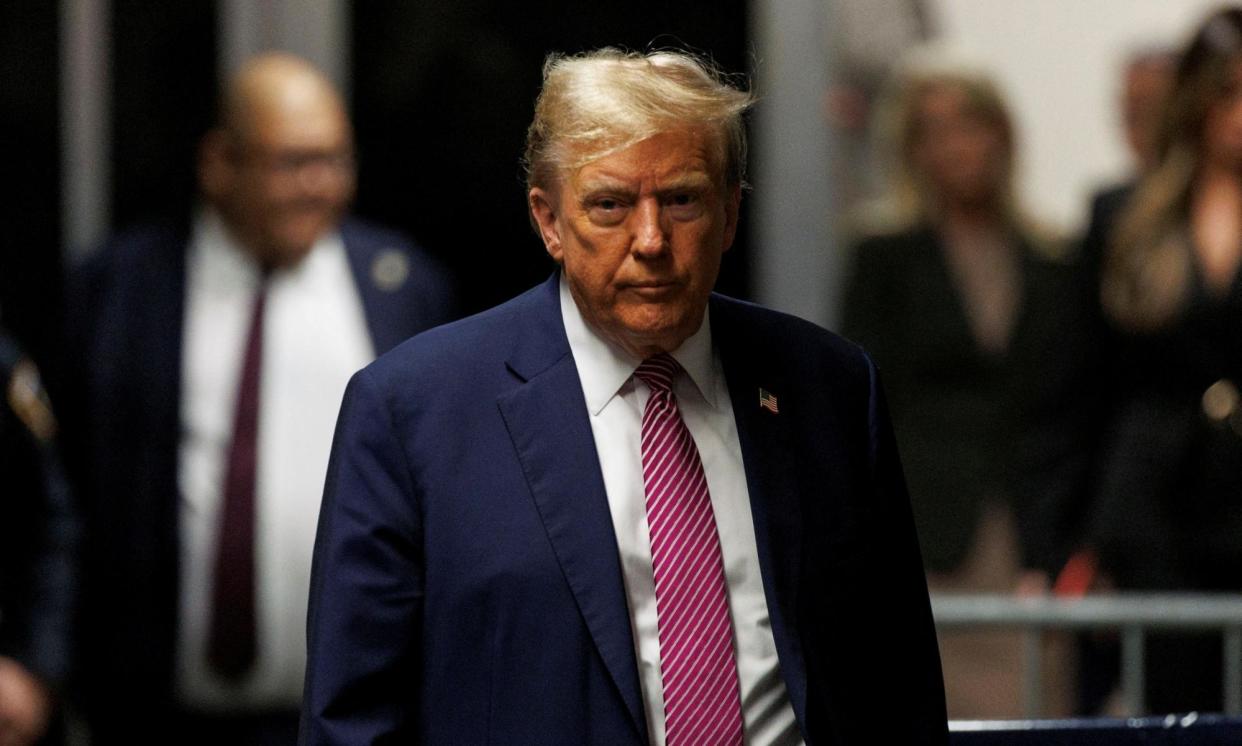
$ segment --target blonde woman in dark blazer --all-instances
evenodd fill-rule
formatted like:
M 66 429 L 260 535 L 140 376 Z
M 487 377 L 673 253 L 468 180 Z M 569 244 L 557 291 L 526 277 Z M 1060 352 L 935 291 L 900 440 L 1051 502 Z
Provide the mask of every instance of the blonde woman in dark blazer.
M 1089 283 L 1064 257 L 1060 246 L 1024 218 L 1012 191 L 1016 146 L 1012 121 L 998 89 L 985 75 L 965 67 L 924 60 L 906 67 L 891 87 L 883 135 L 894 156 L 893 176 L 881 227 L 858 244 L 843 307 L 843 332 L 873 353 L 891 393 L 894 421 L 903 456 L 931 588 L 943 592 L 1044 592 L 1072 547 L 1088 468 L 1090 424 Z M 996 717 L 1020 714 L 1017 680 L 1019 642 L 1015 636 L 941 635 L 950 717 Z M 1062 712 L 1069 702 L 1062 691 L 1049 701 Z

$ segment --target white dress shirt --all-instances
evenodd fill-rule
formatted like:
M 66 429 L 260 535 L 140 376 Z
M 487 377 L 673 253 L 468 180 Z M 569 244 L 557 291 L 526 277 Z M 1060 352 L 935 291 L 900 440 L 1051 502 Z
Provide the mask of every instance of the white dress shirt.
M 697 446 L 708 485 L 723 555 L 747 745 L 801 744 L 801 738 L 781 675 L 761 578 L 753 521 L 735 419 L 724 373 L 713 347 L 707 315 L 698 331 L 671 354 L 687 372 L 673 383 L 682 416 Z M 665 745 L 665 722 L 657 611 L 641 457 L 641 419 L 650 390 L 631 375 L 641 362 L 601 338 L 585 322 L 562 275 L 560 290 L 562 318 L 584 393 L 620 555 L 649 734 L 654 745 Z
M 336 233 L 322 237 L 296 267 L 274 271 L 268 281 L 263 334 L 255 493 L 256 661 L 251 673 L 235 685 L 218 677 L 206 661 L 217 539 L 221 518 L 222 490 L 244 348 L 260 274 L 259 265 L 239 248 L 218 216 L 208 211 L 197 219 L 188 253 L 180 409 L 179 481 L 180 583 L 176 684 L 179 702 L 204 711 L 298 707 L 301 697 L 305 665 L 305 622 L 312 551 L 330 447 L 340 403 L 349 377 L 374 358 L 373 346 L 341 238 Z

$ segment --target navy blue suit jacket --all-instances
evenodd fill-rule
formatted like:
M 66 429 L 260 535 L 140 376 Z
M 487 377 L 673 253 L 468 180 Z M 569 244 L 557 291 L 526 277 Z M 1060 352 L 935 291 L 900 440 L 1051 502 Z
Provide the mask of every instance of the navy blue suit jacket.
M 561 320 L 556 278 L 497 308 L 414 338 L 356 375 L 347 390 L 333 448 L 316 546 L 309 620 L 309 667 L 301 728 L 304 743 L 643 744 L 648 739 L 618 552 L 582 390 Z M 857 744 L 877 739 L 909 744 L 947 742 L 942 680 L 924 577 L 903 479 L 874 369 L 860 349 L 806 322 L 721 296 L 711 298 L 712 333 L 726 373 L 738 427 L 767 601 L 784 681 L 802 732 L 810 744 Z M 759 407 L 759 387 L 778 396 L 779 415 Z
M 71 348 L 76 358 L 69 372 L 66 432 L 83 498 L 85 526 L 80 696 L 100 741 L 133 743 L 145 736 L 164 738 L 171 709 L 179 578 L 177 461 L 179 444 L 181 371 L 188 231 L 177 227 L 145 227 L 115 237 L 71 277 Z M 450 279 L 431 258 L 398 234 L 350 219 L 340 229 L 376 351 L 382 353 L 408 337 L 452 318 L 454 295 Z M 399 280 L 402 257 L 408 274 Z

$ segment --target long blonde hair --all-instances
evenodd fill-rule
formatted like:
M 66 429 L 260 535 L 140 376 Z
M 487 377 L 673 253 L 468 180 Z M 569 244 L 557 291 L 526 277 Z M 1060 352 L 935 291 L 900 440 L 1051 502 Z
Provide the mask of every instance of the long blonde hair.
M 1194 34 L 1179 62 L 1175 83 L 1164 112 L 1157 144 L 1157 164 L 1141 181 L 1126 209 L 1120 216 L 1107 246 L 1101 296 L 1106 312 L 1121 325 L 1134 330 L 1155 330 L 1166 326 L 1181 314 L 1188 296 L 1193 256 L 1186 218 L 1203 158 L 1204 127 L 1210 110 L 1230 86 L 1233 68 L 1242 58 L 1242 8 L 1225 8 L 1210 15 Z

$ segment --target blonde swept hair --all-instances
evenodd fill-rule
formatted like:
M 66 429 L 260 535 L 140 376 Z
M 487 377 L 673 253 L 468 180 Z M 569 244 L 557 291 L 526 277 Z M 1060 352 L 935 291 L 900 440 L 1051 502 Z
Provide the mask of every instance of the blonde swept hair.
M 546 58 L 543 70 L 543 86 L 536 101 L 534 119 L 528 129 L 523 164 L 528 188 L 554 188 L 562 173 L 621 150 L 664 131 L 686 127 L 704 127 L 715 135 L 718 159 L 727 187 L 745 184 L 746 138 L 742 117 L 755 101 L 751 93 L 735 86 L 710 60 L 680 51 L 629 52 L 609 47 L 570 56 L 554 53 Z

